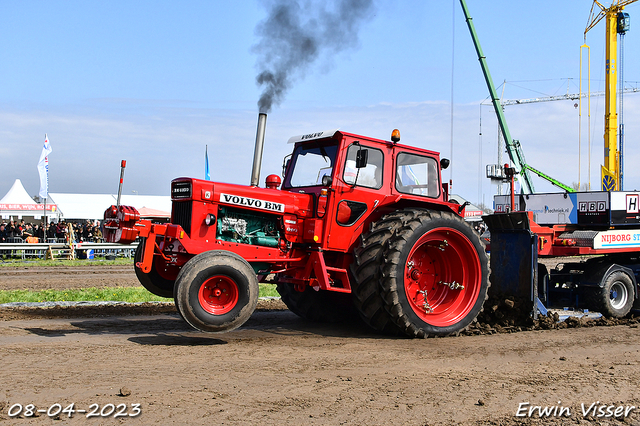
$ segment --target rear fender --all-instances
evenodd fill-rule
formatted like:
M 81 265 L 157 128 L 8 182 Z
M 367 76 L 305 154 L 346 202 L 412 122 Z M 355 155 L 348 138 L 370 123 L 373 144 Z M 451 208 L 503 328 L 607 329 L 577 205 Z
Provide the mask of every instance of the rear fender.
M 629 276 L 632 281 L 633 285 L 636 290 L 634 296 L 637 300 L 638 295 L 636 278 L 634 272 L 630 269 L 624 266 L 616 264 L 599 264 L 585 270 L 580 281 L 580 286 L 593 287 L 603 287 L 607 277 L 614 272 L 620 271 Z

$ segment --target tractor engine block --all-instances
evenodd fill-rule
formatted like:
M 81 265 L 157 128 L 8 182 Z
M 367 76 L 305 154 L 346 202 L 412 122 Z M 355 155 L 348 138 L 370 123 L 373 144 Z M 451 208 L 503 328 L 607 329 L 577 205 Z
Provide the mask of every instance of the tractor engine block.
M 280 234 L 278 225 L 279 221 L 278 217 L 274 215 L 249 212 L 237 209 L 221 207 L 219 213 L 217 224 L 217 239 L 233 242 L 270 247 L 277 247 L 280 239 Z

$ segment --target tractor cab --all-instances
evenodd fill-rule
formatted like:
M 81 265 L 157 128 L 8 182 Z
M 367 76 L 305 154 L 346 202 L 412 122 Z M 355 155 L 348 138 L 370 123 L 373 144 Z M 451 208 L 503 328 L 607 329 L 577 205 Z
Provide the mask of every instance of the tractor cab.
M 382 148 L 386 148 L 386 142 L 376 140 L 373 145 L 371 139 L 345 133 L 336 130 L 292 137 L 288 143 L 296 143 L 293 153 L 285 159 L 283 189 L 298 192 L 307 192 L 318 193 L 323 188 L 336 187 L 344 185 L 352 190 L 356 187 L 380 189 L 383 183 L 384 155 Z
M 286 157 L 283 164 L 283 182 L 282 189 L 294 192 L 320 194 L 323 188 L 345 189 L 351 193 L 357 188 L 364 188 L 387 192 L 439 199 L 443 196 L 440 171 L 448 166 L 450 160 L 444 159 L 440 162 L 438 153 L 407 146 L 397 145 L 400 132 L 394 131 L 393 143 L 332 130 L 293 137 L 288 142 L 296 144 L 293 153 Z
M 346 251 L 352 250 L 363 227 L 386 212 L 385 206 L 400 202 L 406 205 L 420 207 L 427 203 L 444 202 L 446 198 L 441 182 L 439 153 L 398 144 L 399 132 L 395 132 L 391 142 L 333 130 L 291 137 L 289 143 L 295 143 L 293 152 L 284 159 L 282 190 L 299 194 L 309 194 L 313 199 L 313 216 L 317 222 L 318 230 L 322 227 L 324 238 L 317 239 L 324 249 Z

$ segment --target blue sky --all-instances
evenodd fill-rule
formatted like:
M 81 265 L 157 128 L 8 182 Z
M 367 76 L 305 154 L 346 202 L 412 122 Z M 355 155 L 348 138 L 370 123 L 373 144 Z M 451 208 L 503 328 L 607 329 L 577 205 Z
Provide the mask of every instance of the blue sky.
M 36 166 L 46 132 L 54 149 L 50 157 L 50 192 L 117 192 L 120 160 L 127 159 L 124 192 L 168 196 L 171 179 L 181 176 L 204 177 L 204 145 L 208 146 L 212 180 L 245 184 L 249 182 L 261 88 L 256 85 L 259 37 L 255 28 L 267 17 L 270 1 L 108 2 L 2 2 L 0 83 L 0 198 L 18 177 L 32 196 L 40 190 Z M 454 191 L 474 202 L 490 203 L 495 190 L 484 176 L 484 164 L 497 162 L 497 126 L 492 108 L 480 105 L 488 93 L 458 1 L 374 1 L 373 14 L 358 26 L 356 39 L 344 52 L 324 51 L 296 80 L 284 100 L 269 113 L 261 182 L 270 173 L 279 173 L 283 156 L 292 148 L 285 143 L 291 135 L 335 128 L 388 140 L 393 127 L 401 129 L 402 142 L 438 151 L 452 159 Z M 489 2 L 467 1 L 496 86 L 507 80 L 504 98 L 515 99 L 578 92 L 579 51 L 592 2 L 587 0 L 533 2 L 497 0 Z M 528 163 L 568 184 L 578 181 L 578 113 L 571 100 L 506 107 L 506 115 L 513 138 L 521 140 Z M 603 98 L 592 98 L 590 130 L 585 102 L 582 114 L 580 180 L 586 183 L 588 135 L 592 142 L 591 183 L 596 188 L 602 156 Z M 627 139 L 626 189 L 640 188 L 638 137 L 640 130 L 640 93 L 625 96 L 625 119 Z M 625 39 L 625 81 L 640 81 L 639 29 L 634 26 L 638 5 L 627 6 L 632 26 Z M 604 23 L 590 31 L 592 90 L 603 90 Z M 555 191 L 554 187 L 536 179 L 537 191 Z M 450 126 L 453 94 L 453 132 Z

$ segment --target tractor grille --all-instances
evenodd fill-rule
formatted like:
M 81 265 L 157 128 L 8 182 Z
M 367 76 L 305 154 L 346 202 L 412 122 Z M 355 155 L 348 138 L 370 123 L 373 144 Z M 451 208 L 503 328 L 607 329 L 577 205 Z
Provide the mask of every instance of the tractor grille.
M 171 222 L 174 224 L 180 225 L 190 237 L 191 229 L 192 207 L 192 201 L 174 201 L 172 207 L 172 215 Z

